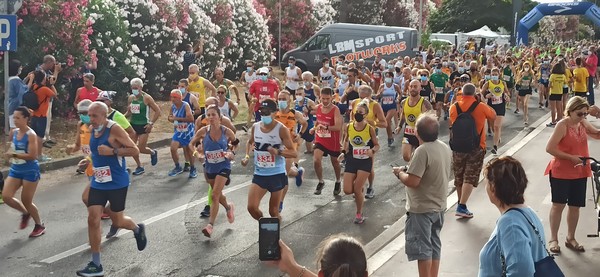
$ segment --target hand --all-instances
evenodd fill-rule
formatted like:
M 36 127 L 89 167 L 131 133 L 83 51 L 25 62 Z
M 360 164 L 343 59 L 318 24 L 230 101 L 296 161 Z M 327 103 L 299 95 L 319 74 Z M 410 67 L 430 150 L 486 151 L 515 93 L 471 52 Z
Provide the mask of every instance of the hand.
M 98 146 L 98 151 L 99 155 L 104 156 L 110 156 L 114 155 L 114 148 L 110 147 L 106 145 L 102 145 Z
M 346 154 L 342 153 L 338 156 L 338 159 L 337 157 L 338 162 L 342 162 L 344 159 L 345 155 Z
M 487 99 L 491 99 L 492 98 L 492 94 L 490 93 L 489 93 L 484 97 Z
M 312 135 L 316 134 L 315 133 L 315 129 L 314 128 L 310 128 L 312 129 L 309 129 L 309 133 Z
M 308 111 L 307 107 L 303 107 L 302 112 L 304 113 L 302 114 L 308 115 L 309 111 Z
M 74 145 L 70 145 L 66 147 L 65 151 L 67 155 L 72 155 L 74 151 L 75 147 Z
M 569 158 L 569 159 L 574 165 L 574 167 L 583 166 L 583 162 L 578 156 L 572 155 Z
M 245 165 L 246 167 L 249 161 L 249 157 L 245 157 L 245 158 L 241 160 L 241 165 L 245 167 Z
M 367 156 L 371 158 L 373 158 L 375 153 L 372 149 L 368 149 L 367 152 Z
M 13 154 L 15 154 L 15 153 L 11 151 L 6 151 L 8 152 L 3 155 L 8 159 L 13 158 Z
M 275 157 L 276 155 L 277 157 L 278 151 L 276 148 L 270 146 L 267 149 L 267 150 L 271 155 Z
M 91 163 L 90 160 L 86 159 L 82 159 L 77 165 L 78 167 L 81 171 L 86 169 L 89 165 Z
M 54 72 L 60 72 L 62 71 L 62 67 L 60 63 L 57 63 L 56 65 L 55 63 Z
M 271 266 L 275 266 L 279 268 L 279 270 L 289 275 L 290 275 L 292 271 L 301 268 L 295 260 L 294 255 L 291 249 L 281 240 L 279 240 L 279 243 L 281 255 L 281 259 L 276 261 L 269 261 L 265 263 Z
M 230 160 L 230 161 L 235 159 L 235 155 L 231 152 L 229 151 L 224 153 L 226 154 L 224 155 L 226 159 Z
M 401 131 L 401 127 L 399 126 L 395 128 L 394 132 L 395 134 L 399 134 Z
M 258 102 L 258 99 L 256 98 L 252 98 L 251 100 L 252 101 L 250 102 L 254 104 Z
M 405 167 L 403 166 L 401 167 L 393 167 L 392 170 L 393 174 L 399 179 L 400 179 L 400 174 L 401 172 L 405 172 Z
M 153 127 L 153 124 L 146 124 L 144 127 L 145 131 L 147 134 L 150 133 Z
M 173 115 L 169 115 L 168 118 L 168 120 L 172 122 L 173 120 L 174 122 L 174 116 Z

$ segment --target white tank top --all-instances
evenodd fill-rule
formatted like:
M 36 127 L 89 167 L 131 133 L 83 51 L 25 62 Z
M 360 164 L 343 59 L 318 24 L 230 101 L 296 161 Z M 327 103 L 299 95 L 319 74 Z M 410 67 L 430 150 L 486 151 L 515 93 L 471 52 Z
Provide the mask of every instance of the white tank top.
M 296 88 L 297 89 L 299 88 L 299 84 L 297 81 L 289 80 L 290 79 L 299 79 L 300 77 L 297 72 L 298 67 L 295 66 L 292 70 L 290 67 L 287 67 L 286 70 L 286 77 L 287 75 L 286 81 L 286 83 L 285 86 L 292 90 L 295 90 L 291 92 L 289 93 L 295 93 Z
M 221 115 L 225 116 L 229 118 L 231 118 L 230 111 L 231 110 L 229 106 L 229 100 L 225 101 L 223 105 L 218 107 L 220 111 Z
M 247 84 L 247 86 L 249 89 L 253 81 L 255 81 L 257 78 L 256 71 L 253 71 L 252 75 L 251 75 L 247 72 L 246 72 L 245 77 L 245 81 Z
M 330 67 L 324 72 L 322 67 L 319 71 L 321 78 L 322 86 L 332 88 L 333 86 L 334 81 L 333 74 L 332 75 Z

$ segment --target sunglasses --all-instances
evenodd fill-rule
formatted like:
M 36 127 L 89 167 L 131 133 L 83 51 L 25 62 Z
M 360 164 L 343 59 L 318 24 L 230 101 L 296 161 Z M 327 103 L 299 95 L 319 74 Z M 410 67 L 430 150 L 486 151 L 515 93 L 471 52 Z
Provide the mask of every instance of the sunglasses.
M 422 77 L 429 77 L 426 75 L 419 75 Z
M 580 112 L 576 114 L 578 117 L 583 117 L 588 115 L 590 113 L 586 112 Z
M 226 94 L 226 92 L 222 91 L 218 91 L 217 94 Z
M 259 76 L 266 76 L 269 74 L 260 73 L 262 74 L 256 74 Z

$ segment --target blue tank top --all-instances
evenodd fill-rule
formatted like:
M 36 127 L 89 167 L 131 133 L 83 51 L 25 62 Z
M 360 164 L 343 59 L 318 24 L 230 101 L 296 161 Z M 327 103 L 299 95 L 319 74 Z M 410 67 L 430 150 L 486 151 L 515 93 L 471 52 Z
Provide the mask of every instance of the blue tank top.
M 394 84 L 393 83 L 391 87 L 387 87 L 387 84 L 384 84 L 384 87 L 380 101 L 381 104 L 383 109 L 391 109 L 391 108 L 395 109 L 397 106 L 396 107 L 397 101 L 397 92 L 396 92 Z
M 306 97 L 305 95 L 305 97 L 312 100 L 313 101 L 315 101 L 316 97 L 315 93 L 314 92 L 314 86 L 310 86 L 312 87 L 309 89 L 305 87 L 304 89 Z
M 295 101 L 295 105 L 294 109 L 299 112 L 302 113 L 303 118 L 306 120 L 308 125 L 307 130 L 309 130 L 314 127 L 314 122 L 313 115 L 310 114 L 310 110 L 308 114 L 304 114 L 303 108 L 305 108 L 309 110 L 308 104 L 308 100 L 307 99 L 303 99 L 303 104 L 301 104 L 297 101 Z M 298 123 L 298 127 L 297 131 L 299 132 L 301 127 Z
M 101 145 L 105 145 L 111 147 L 108 140 L 110 135 L 111 128 L 114 126 L 115 122 L 109 120 L 104 131 L 100 137 L 96 138 L 94 129 L 91 133 L 90 146 L 93 169 L 93 174 L 91 184 L 91 188 L 102 190 L 114 190 L 124 188 L 129 186 L 129 175 L 126 170 L 126 162 L 124 157 L 118 157 L 117 155 L 105 156 L 100 155 L 97 148 Z
M 226 136 L 225 127 L 221 125 L 221 135 L 217 141 L 213 141 L 213 140 L 210 136 L 210 126 L 209 124 L 207 132 L 203 140 L 203 147 L 205 158 L 205 172 L 208 173 L 213 174 L 221 172 L 224 169 L 231 169 L 231 164 L 229 160 L 225 157 L 225 154 L 228 149 L 228 141 Z
M 346 89 L 349 85 L 349 81 L 345 82 L 347 83 L 342 83 L 342 81 L 340 80 L 337 87 L 338 89 L 338 93 L 340 97 L 341 98 L 344 94 Z M 348 110 L 349 106 L 348 102 L 344 103 L 341 102 L 337 104 L 337 105 L 340 110 L 341 115 L 342 114 L 345 114 Z
M 31 134 L 36 135 L 30 128 L 23 137 L 19 141 L 18 137 L 19 129 L 14 129 L 13 137 L 11 145 L 11 149 L 13 153 L 20 154 L 28 154 L 29 135 Z M 24 171 L 39 170 L 39 165 L 37 160 L 26 160 L 14 158 L 11 158 L 11 169 L 15 171 Z
M 276 149 L 283 149 L 283 144 L 279 134 L 281 128 L 285 128 L 283 124 L 277 122 L 276 126 L 268 133 L 263 132 L 260 127 L 262 123 L 258 122 L 254 124 L 254 145 L 255 149 L 254 154 L 254 161 L 255 167 L 254 174 L 260 176 L 271 176 L 279 174 L 285 174 L 286 171 L 285 166 L 285 158 L 282 156 L 272 156 L 267 150 L 269 146 L 270 146 Z
M 191 139 L 194 133 L 194 122 L 182 122 L 174 121 L 174 130 L 176 138 L 187 138 Z M 172 113 L 174 117 L 182 118 L 186 118 L 186 111 L 185 107 L 190 105 L 186 102 L 183 102 L 179 110 L 173 103 L 172 108 Z
M 191 103 L 190 99 L 190 95 L 192 94 L 188 93 L 187 93 L 185 97 L 183 98 L 183 102 L 186 102 L 190 107 L 193 113 L 194 109 L 194 105 Z

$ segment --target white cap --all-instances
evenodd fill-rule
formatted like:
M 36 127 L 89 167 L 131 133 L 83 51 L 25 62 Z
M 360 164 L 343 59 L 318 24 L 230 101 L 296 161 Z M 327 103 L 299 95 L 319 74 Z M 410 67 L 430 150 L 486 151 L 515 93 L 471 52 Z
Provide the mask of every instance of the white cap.
M 89 107 L 92 103 L 92 101 L 88 99 L 84 99 L 77 104 L 77 108 L 78 112 L 87 112 L 89 109 Z
M 402 68 L 403 63 L 400 61 L 399 61 L 395 63 L 394 67 L 401 68 Z
M 262 68 L 258 69 L 257 74 L 269 74 L 269 69 L 266 67 L 260 67 Z

